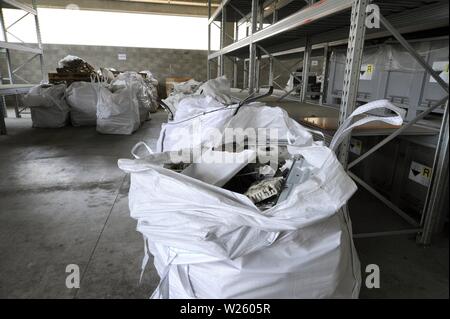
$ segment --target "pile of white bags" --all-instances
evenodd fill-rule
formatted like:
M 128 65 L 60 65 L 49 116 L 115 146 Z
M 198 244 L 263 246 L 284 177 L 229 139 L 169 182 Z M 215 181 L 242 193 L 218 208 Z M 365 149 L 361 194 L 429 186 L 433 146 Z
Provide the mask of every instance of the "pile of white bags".
M 75 126 L 95 126 L 97 121 L 97 92 L 101 84 L 97 83 L 81 82 L 73 82 L 67 90 L 66 96 L 67 102 L 71 108 L 71 112 L 70 116 L 72 125 Z
M 36 128 L 58 128 L 63 127 L 67 124 L 69 115 L 69 108 L 65 101 L 65 92 L 66 88 L 64 84 L 59 85 L 41 85 L 33 87 L 24 98 L 24 105 L 30 108 L 33 125 Z

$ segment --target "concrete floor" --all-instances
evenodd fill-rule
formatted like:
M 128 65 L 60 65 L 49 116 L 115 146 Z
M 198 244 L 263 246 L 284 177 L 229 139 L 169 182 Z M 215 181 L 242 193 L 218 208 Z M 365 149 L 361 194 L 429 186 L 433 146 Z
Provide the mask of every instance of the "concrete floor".
M 151 265 L 145 274 L 142 284 L 138 284 L 143 253 L 143 240 L 135 228 L 136 222 L 129 217 L 127 198 L 129 178 L 117 168 L 117 158 L 130 158 L 130 150 L 135 143 L 144 140 L 154 146 L 162 123 L 166 118 L 165 113 L 158 113 L 133 136 L 109 136 L 96 134 L 95 128 L 32 129 L 30 119 L 7 119 L 9 135 L 0 137 L 0 298 L 148 298 L 160 280 Z M 360 239 L 355 242 L 364 268 L 368 264 L 377 263 L 381 269 L 381 289 L 375 290 L 362 289 L 361 298 L 449 298 L 448 281 L 449 261 L 448 238 L 440 238 L 431 248 L 418 247 L 410 236 L 399 236 L 387 238 Z M 382 214 L 385 218 L 387 228 L 401 225 L 384 206 L 362 191 L 351 202 L 355 233 L 378 227 L 380 217 L 368 218 L 372 214 Z M 80 265 L 82 276 L 81 288 L 75 291 L 65 288 L 65 269 L 68 264 Z

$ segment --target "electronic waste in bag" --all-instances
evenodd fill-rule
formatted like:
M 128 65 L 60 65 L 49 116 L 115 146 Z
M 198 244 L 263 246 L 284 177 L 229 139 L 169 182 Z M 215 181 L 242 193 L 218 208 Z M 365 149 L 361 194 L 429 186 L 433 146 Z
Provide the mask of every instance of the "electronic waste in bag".
M 23 101 L 25 106 L 31 108 L 31 114 L 33 127 L 38 128 L 58 128 L 66 126 L 69 118 L 69 107 L 65 100 L 65 95 L 66 87 L 64 84 L 56 85 L 51 85 L 44 84 L 33 87 L 25 96 Z
M 229 145 L 204 139 L 198 147 L 204 151 L 198 154 L 194 151 L 197 145 L 188 150 L 192 161 L 174 160 L 181 153 L 174 144 L 166 151 L 154 153 L 143 142 L 136 145 L 132 152 L 136 156 L 137 148 L 144 145 L 149 152 L 147 156 L 133 160 L 119 160 L 119 167 L 131 175 L 129 202 L 131 216 L 137 220 L 137 230 L 143 234 L 145 245 L 143 271 L 151 253 L 161 281 L 151 298 L 247 299 L 304 298 L 358 298 L 361 282 L 359 260 L 353 244 L 351 222 L 346 212 L 341 209 L 356 191 L 356 185 L 346 173 L 333 152 L 344 136 L 361 123 L 352 123 L 353 116 L 378 108 L 387 108 L 395 112 L 398 116 L 386 118 L 371 117 L 372 120 L 402 123 L 402 111 L 386 101 L 379 101 L 374 104 L 363 106 L 352 115 L 335 137 L 331 149 L 313 140 L 311 133 L 293 120 L 281 109 L 251 105 L 245 106 L 224 125 L 222 132 L 227 128 L 279 128 L 279 140 L 268 140 L 254 148 L 238 144 Z M 215 165 L 211 158 L 232 159 Z M 211 112 L 220 118 L 230 110 Z M 237 109 L 232 104 L 229 109 Z

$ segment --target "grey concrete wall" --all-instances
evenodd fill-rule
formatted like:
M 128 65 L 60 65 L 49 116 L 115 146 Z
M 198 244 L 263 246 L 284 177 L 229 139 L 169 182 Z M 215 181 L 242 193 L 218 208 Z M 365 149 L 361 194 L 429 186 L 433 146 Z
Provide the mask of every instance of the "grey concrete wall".
M 46 44 L 44 47 L 44 53 L 45 69 L 47 73 L 52 72 L 56 72 L 59 60 L 70 54 L 78 56 L 84 59 L 96 68 L 105 67 L 110 67 L 122 71 L 136 71 L 149 70 L 157 77 L 161 84 L 164 84 L 166 77 L 175 76 L 192 77 L 200 81 L 206 80 L 206 70 L 207 52 L 199 50 L 187 50 L 165 49 L 92 46 L 64 45 Z M 37 58 L 17 73 L 20 76 L 33 83 L 39 83 L 41 79 L 40 67 Z M 16 51 L 11 51 L 12 63 L 14 68 L 20 65 L 33 55 Z M 6 70 L 5 55 L 0 53 L 0 70 L 6 78 Z M 127 54 L 127 61 L 118 61 L 118 53 L 123 53 Z M 16 83 L 23 83 L 20 78 L 16 78 Z

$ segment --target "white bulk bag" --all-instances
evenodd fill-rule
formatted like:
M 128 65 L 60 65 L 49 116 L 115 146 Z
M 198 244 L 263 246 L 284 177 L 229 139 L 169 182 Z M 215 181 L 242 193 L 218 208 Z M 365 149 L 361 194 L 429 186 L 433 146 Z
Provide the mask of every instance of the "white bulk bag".
M 361 283 L 360 264 L 353 244 L 351 224 L 347 212 L 341 209 L 358 188 L 346 173 L 332 150 L 318 143 L 309 144 L 312 139 L 302 126 L 298 125 L 284 113 L 276 109 L 258 108 L 252 111 L 250 106 L 230 121 L 230 126 L 276 127 L 288 135 L 291 145 L 288 149 L 291 155 L 300 154 L 305 160 L 303 168 L 309 171 L 307 180 L 295 185 L 286 199 L 270 209 L 262 212 L 247 197 L 163 168 L 162 164 L 170 158 L 170 153 L 152 153 L 142 160 L 119 160 L 119 168 L 131 174 L 129 201 L 131 216 L 138 221 L 137 230 L 143 234 L 145 242 L 144 270 L 150 252 L 154 257 L 155 266 L 162 279 L 152 298 L 211 298 L 264 299 L 287 298 L 358 298 Z M 344 136 L 350 134 L 353 127 L 373 121 L 381 121 L 397 125 L 402 125 L 404 112 L 387 101 L 377 101 L 358 108 L 338 131 L 331 144 L 334 151 Z M 386 108 L 397 114 L 392 117 L 368 117 L 352 123 L 356 116 L 381 108 Z M 263 114 L 258 118 L 257 111 Z
M 141 75 L 135 72 L 125 72 L 117 76 L 117 77 L 111 84 L 111 89 L 113 93 L 120 89 L 133 86 L 136 93 L 136 97 L 138 101 L 139 105 L 140 118 L 142 123 L 150 119 L 150 112 L 153 107 L 154 101 L 151 88 L 146 83 Z
M 226 76 L 222 76 L 215 79 L 212 79 L 203 84 L 197 91 L 196 94 L 200 94 L 205 96 L 209 96 L 215 99 L 221 103 L 227 105 L 232 103 L 231 90 L 231 85 Z
M 286 111 L 279 107 L 266 106 L 258 103 L 251 104 L 242 106 L 236 116 L 232 117 L 226 128 L 240 128 L 244 129 L 251 128 L 265 128 L 276 129 L 278 132 L 278 140 L 289 141 L 292 145 L 309 146 L 313 145 L 313 139 L 310 129 L 304 127 L 290 117 Z
M 177 113 L 183 99 L 194 96 L 209 97 L 219 102 L 219 103 L 228 105 L 232 103 L 230 83 L 225 76 L 207 81 L 203 84 L 194 80 L 191 80 L 187 82 L 176 84 L 173 91 L 170 96 L 163 100 L 170 109 L 173 114 Z
M 71 121 L 73 126 L 95 126 L 97 118 L 97 93 L 98 89 L 101 84 L 97 83 L 83 82 L 73 82 L 67 90 L 66 97 L 68 103 L 71 108 Z
M 158 100 L 159 96 L 158 91 L 159 82 L 158 81 L 153 75 L 150 71 L 146 70 L 138 73 L 142 74 L 146 74 L 146 76 L 144 79 L 144 81 L 148 89 L 152 99 L 152 104 L 150 109 L 150 113 L 156 113 L 159 107 Z
M 36 128 L 58 128 L 63 127 L 67 124 L 69 115 L 69 107 L 66 103 L 65 98 L 65 92 L 66 88 L 64 84 L 58 85 L 42 85 L 36 86 L 30 89 L 29 93 L 24 96 L 24 105 L 30 108 L 33 125 Z
M 304 156 L 313 174 L 309 180 L 295 187 L 287 200 L 262 213 L 247 197 L 162 168 L 159 164 L 168 155 L 161 153 L 151 155 L 142 160 L 119 160 L 119 167 L 132 175 L 129 197 L 131 216 L 138 220 L 137 230 L 143 234 L 148 250 L 152 254 L 161 282 L 152 298 L 255 298 L 259 299 L 288 298 L 358 298 L 361 278 L 358 259 L 352 242 L 350 222 L 345 214 L 339 211 L 356 190 L 356 186 L 346 174 L 333 153 L 326 147 L 313 146 L 297 149 L 297 153 Z M 149 259 L 146 254 L 144 264 Z
M 162 125 L 162 128 L 158 142 L 158 151 L 173 151 L 191 148 L 211 141 L 212 134 L 216 129 L 221 133 L 232 117 L 235 111 L 234 109 L 226 107 L 211 97 L 197 96 L 188 96 L 181 101 L 179 105 L 173 121 Z M 190 119 L 198 115 L 202 115 L 192 120 Z M 199 136 L 194 139 L 194 135 Z
M 227 128 L 239 128 L 244 130 L 248 128 L 274 128 L 278 129 L 278 138 L 285 141 L 290 140 L 293 144 L 306 146 L 313 144 L 313 139 L 309 129 L 304 127 L 289 117 L 286 111 L 278 107 L 265 106 L 259 103 L 254 103 L 242 106 L 234 117 L 238 105 L 225 106 L 211 97 L 195 96 L 191 96 L 180 102 L 174 121 L 162 125 L 162 130 L 158 142 L 158 151 L 174 151 L 191 148 L 205 144 L 214 144 L 212 131 L 217 130 L 222 132 Z M 194 134 L 198 137 L 193 138 Z
M 97 111 L 97 132 L 104 134 L 108 134 L 129 135 L 136 131 L 140 126 L 140 118 L 139 103 L 137 99 L 136 90 L 136 86 L 127 86 L 114 92 L 109 91 L 107 88 L 101 86 L 98 92 Z

